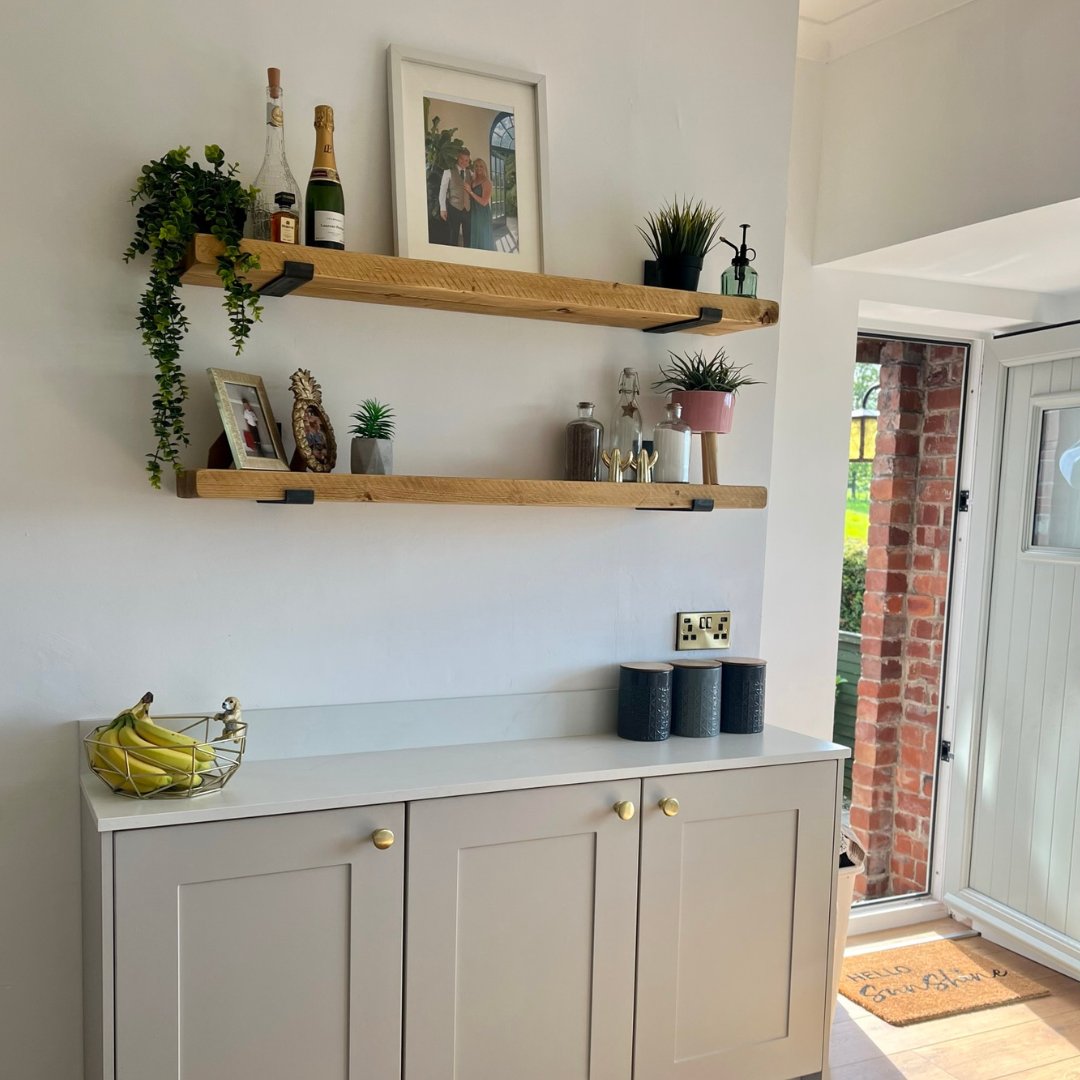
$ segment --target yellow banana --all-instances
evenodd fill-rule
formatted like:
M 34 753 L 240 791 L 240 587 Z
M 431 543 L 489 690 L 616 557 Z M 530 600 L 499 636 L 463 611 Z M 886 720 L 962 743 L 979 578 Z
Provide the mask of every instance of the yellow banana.
M 142 794 L 171 784 L 174 780 L 166 771 L 150 763 L 142 761 L 125 752 L 118 740 L 118 731 L 114 726 L 96 733 L 94 757 L 113 785 L 138 794 Z
M 124 722 L 115 729 L 120 745 L 126 748 L 130 755 L 141 761 L 149 763 L 169 772 L 183 774 L 200 771 L 208 767 L 210 763 L 198 761 L 194 751 L 194 744 L 189 745 L 186 749 L 176 749 L 160 746 L 141 737 L 133 725 Z
M 208 745 L 198 743 L 189 736 L 158 725 L 148 716 L 141 717 L 135 716 L 133 724 L 134 730 L 142 739 L 158 747 L 182 751 L 189 761 L 193 746 L 196 760 L 205 764 L 196 768 L 204 767 L 215 761 L 215 755 Z

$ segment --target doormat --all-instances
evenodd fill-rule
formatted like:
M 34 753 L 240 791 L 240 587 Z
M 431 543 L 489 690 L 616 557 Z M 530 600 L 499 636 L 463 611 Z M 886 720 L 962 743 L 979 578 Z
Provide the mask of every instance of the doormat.
M 942 940 L 849 957 L 844 960 L 839 992 L 891 1025 L 902 1026 L 937 1018 L 1001 1006 L 1046 996 L 1051 992 L 1035 981 L 1015 973 L 1000 961 L 984 958 L 962 941 Z

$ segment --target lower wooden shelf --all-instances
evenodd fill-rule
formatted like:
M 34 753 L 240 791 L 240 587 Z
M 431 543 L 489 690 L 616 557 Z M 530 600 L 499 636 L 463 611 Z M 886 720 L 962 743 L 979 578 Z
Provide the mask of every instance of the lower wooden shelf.
M 767 505 L 767 489 L 757 486 L 615 483 L 429 476 L 391 476 L 201 469 L 180 474 L 176 490 L 179 497 L 286 502 L 287 492 L 312 492 L 314 501 L 480 505 L 594 507 L 665 510 L 760 509 Z

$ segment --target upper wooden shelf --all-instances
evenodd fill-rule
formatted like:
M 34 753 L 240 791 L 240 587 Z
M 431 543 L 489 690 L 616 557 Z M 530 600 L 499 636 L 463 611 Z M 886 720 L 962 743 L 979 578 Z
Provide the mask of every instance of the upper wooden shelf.
M 578 507 L 672 510 L 759 509 L 766 506 L 767 494 L 765 487 L 721 485 L 653 484 L 416 476 L 395 476 L 303 473 L 224 469 L 200 469 L 180 474 L 176 493 L 182 498 L 197 498 L 284 502 L 288 491 L 312 493 L 305 501 Z
M 241 246 L 259 257 L 260 269 L 248 275 L 256 288 L 283 274 L 285 261 L 309 263 L 315 268 L 313 278 L 296 289 L 297 294 L 317 297 L 646 330 L 697 319 L 704 307 L 722 311 L 720 322 L 687 328 L 684 332 L 712 335 L 732 333 L 776 324 L 780 315 L 777 302 L 514 271 L 496 270 L 438 262 L 247 240 Z M 223 245 L 205 233 L 196 237 L 189 252 L 182 283 L 220 287 L 215 267 Z

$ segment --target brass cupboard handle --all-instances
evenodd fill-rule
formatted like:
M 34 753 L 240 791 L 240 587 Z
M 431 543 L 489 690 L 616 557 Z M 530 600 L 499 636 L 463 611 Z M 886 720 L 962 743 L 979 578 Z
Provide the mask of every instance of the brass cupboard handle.
M 371 840 L 375 847 L 380 850 L 385 850 L 389 848 L 394 844 L 395 838 L 393 831 L 386 829 L 378 829 L 372 833 Z
M 613 810 L 619 818 L 624 821 L 629 821 L 634 817 L 635 811 L 635 807 L 633 801 L 621 801 L 614 804 Z
M 660 800 L 658 805 L 663 814 L 669 817 L 674 817 L 679 813 L 680 805 L 677 799 L 673 797 L 665 797 Z

